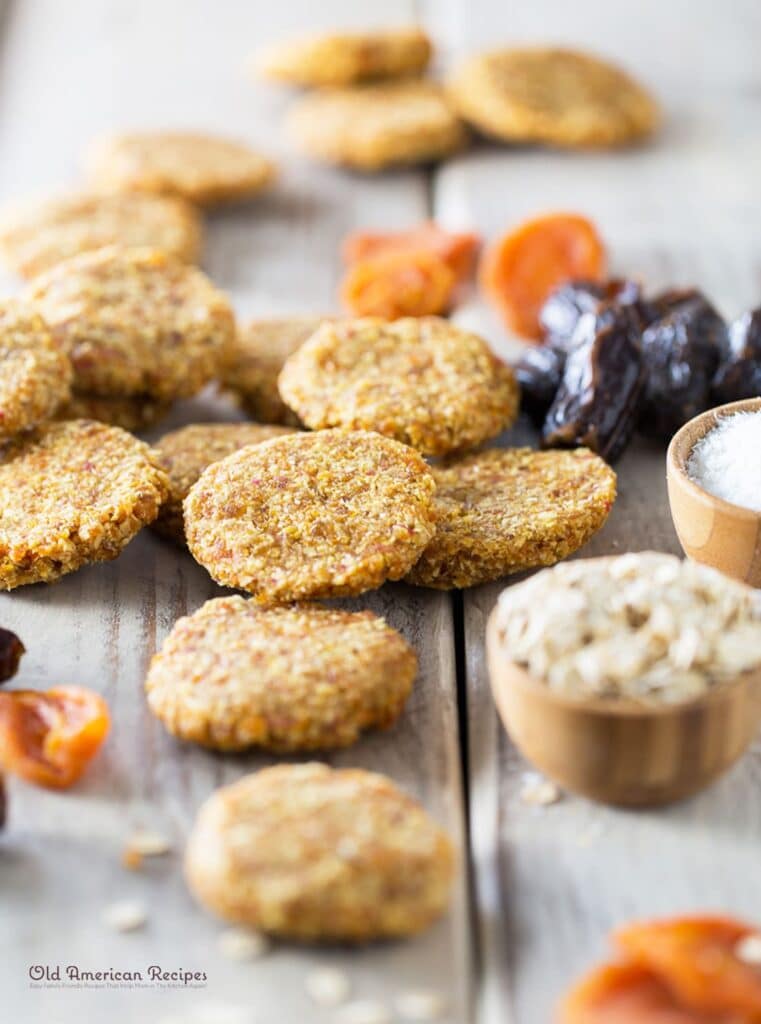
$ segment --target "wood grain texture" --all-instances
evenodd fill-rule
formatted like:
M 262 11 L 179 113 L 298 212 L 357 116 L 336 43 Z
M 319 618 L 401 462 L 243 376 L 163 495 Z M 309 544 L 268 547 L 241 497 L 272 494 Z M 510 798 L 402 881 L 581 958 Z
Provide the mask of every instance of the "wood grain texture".
M 463 860 L 450 915 L 419 940 L 369 948 L 358 954 L 333 949 L 320 953 L 282 947 L 260 962 L 244 966 L 221 958 L 216 945 L 221 926 L 193 905 L 180 875 L 179 854 L 197 806 L 216 787 L 268 762 L 264 756 L 220 757 L 172 741 L 147 711 L 141 688 L 148 660 L 178 617 L 221 591 L 191 558 L 145 531 L 113 564 L 88 568 L 51 587 L 30 587 L 0 597 L 0 622 L 19 633 L 28 647 L 18 684 L 43 687 L 66 682 L 92 686 L 106 695 L 116 726 L 102 758 L 75 792 L 60 796 L 17 783 L 10 785 L 10 826 L 0 845 L 0 891 L 5 913 L 0 935 L 3 1018 L 21 1022 L 105 1020 L 118 1024 L 167 1018 L 246 1022 L 328 1021 L 330 1014 L 312 1007 L 304 990 L 304 973 L 318 961 L 347 968 L 357 996 L 389 999 L 399 990 L 427 985 L 445 992 L 457 1022 L 470 1018 L 468 917 Z M 253 84 L 243 70 L 252 48 L 286 34 L 366 20 L 349 0 L 321 4 L 209 3 L 204 0 L 26 0 L 16 5 L 7 29 L 0 72 L 0 199 L 76 182 L 81 149 L 96 132 L 134 126 L 207 128 L 248 139 L 288 161 L 275 194 L 259 202 L 221 212 L 210 219 L 204 267 L 233 298 L 241 315 L 330 311 L 334 304 L 340 237 L 353 226 L 415 222 L 426 214 L 427 179 L 412 171 L 367 180 L 309 166 L 292 155 L 278 127 L 288 96 Z M 447 596 L 391 585 L 349 605 L 373 608 L 399 628 L 420 653 L 420 675 L 402 719 L 390 733 L 371 735 L 330 761 L 384 771 L 421 800 L 463 850 L 463 819 L 451 607 Z M 29 988 L 30 964 L 76 964 L 89 970 L 163 968 L 207 972 L 205 988 Z M 171 833 L 176 852 L 133 875 L 120 868 L 121 846 L 138 824 Z M 123 898 L 142 900 L 150 911 L 147 929 L 130 935 L 112 933 L 99 919 L 105 905 Z M 162 430 L 193 420 L 236 416 L 233 410 L 206 396 L 180 406 Z M 413 13 L 406 0 L 394 0 L 383 8 L 389 22 L 407 22 Z
M 761 112 L 761 81 L 750 41 L 761 33 L 761 9 L 751 0 L 738 0 L 729 13 L 708 1 L 634 4 L 552 0 L 529 4 L 465 4 L 455 1 L 430 7 L 451 56 L 515 41 L 558 42 L 585 47 L 615 57 L 653 86 L 665 107 L 665 130 L 653 146 L 622 153 L 554 153 L 537 149 L 504 149 L 483 145 L 442 168 L 435 179 L 434 210 L 444 222 L 475 228 L 489 238 L 528 215 L 552 209 L 578 210 L 594 218 L 609 243 L 613 271 L 642 276 L 651 288 L 688 283 L 704 288 L 727 317 L 757 302 L 761 293 L 761 208 L 756 199 L 760 149 L 756 126 Z M 573 977 L 603 953 L 607 930 L 630 917 L 678 910 L 725 909 L 761 921 L 761 878 L 754 866 L 761 833 L 757 788 L 761 780 L 761 747 L 757 745 L 720 783 L 697 798 L 665 811 L 638 813 L 605 809 L 571 796 L 551 808 L 526 807 L 519 796 L 527 765 L 502 733 L 490 698 L 483 654 L 484 625 L 501 588 L 496 584 L 469 592 L 465 600 L 471 837 L 481 953 L 478 1020 L 484 1024 L 535 1024 L 549 1020 L 556 998 Z M 607 525 L 584 550 L 585 556 L 651 548 L 681 553 L 667 509 L 664 450 L 639 440 L 619 463 L 619 498 Z M 505 354 L 518 350 L 492 312 L 474 299 L 458 317 L 483 333 Z

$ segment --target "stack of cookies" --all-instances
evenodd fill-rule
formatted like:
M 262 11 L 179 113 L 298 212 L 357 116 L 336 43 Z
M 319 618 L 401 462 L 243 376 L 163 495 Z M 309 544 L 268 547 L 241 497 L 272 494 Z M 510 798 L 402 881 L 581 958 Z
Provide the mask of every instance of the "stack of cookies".
M 287 125 L 300 147 L 314 159 L 363 171 L 378 171 L 391 166 L 429 163 L 451 155 L 466 147 L 469 127 L 494 140 L 514 144 L 542 144 L 573 148 L 612 147 L 632 144 L 652 134 L 659 122 L 659 108 L 648 92 L 622 70 L 593 56 L 559 48 L 500 49 L 468 58 L 448 76 L 443 86 L 423 77 L 434 51 L 430 39 L 419 28 L 413 27 L 370 33 L 335 33 L 287 42 L 262 53 L 256 68 L 267 79 L 315 91 L 295 104 Z

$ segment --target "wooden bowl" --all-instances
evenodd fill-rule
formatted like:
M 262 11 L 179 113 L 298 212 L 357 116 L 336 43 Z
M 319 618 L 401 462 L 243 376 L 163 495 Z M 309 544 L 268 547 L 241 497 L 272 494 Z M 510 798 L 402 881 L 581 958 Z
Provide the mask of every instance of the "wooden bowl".
M 487 655 L 492 691 L 504 726 L 518 748 L 542 773 L 567 789 L 602 803 L 633 807 L 666 804 L 694 794 L 712 783 L 744 753 L 756 734 L 761 716 L 761 669 L 739 676 L 696 699 L 675 705 L 643 705 L 638 702 L 608 699 L 580 700 L 559 696 L 505 656 L 499 641 L 495 607 L 487 626 Z
M 667 452 L 667 483 L 672 519 L 685 554 L 696 561 L 713 567 L 727 575 L 756 587 L 761 587 L 761 513 L 738 506 L 708 493 L 688 477 L 686 464 L 695 444 L 713 428 L 722 417 L 737 412 L 761 410 L 761 397 L 724 405 L 705 412 L 686 423 L 673 437 Z

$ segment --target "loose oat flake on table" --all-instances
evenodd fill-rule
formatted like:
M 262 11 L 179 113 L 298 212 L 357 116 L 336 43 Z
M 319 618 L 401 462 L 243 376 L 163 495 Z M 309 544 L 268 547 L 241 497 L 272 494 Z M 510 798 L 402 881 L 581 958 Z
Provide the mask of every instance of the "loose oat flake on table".
M 416 26 L 402 28 L 350 33 L 330 33 L 286 41 L 271 47 L 261 53 L 256 62 L 257 69 L 266 78 L 288 84 L 305 87 L 343 86 L 376 79 L 390 79 L 420 74 L 429 62 L 432 50 L 431 42 L 426 34 Z
M 454 868 L 454 853 L 450 841 L 419 804 L 382 775 L 360 770 L 335 770 L 320 763 L 277 766 L 259 771 L 217 791 L 201 806 L 186 849 L 185 868 L 190 890 L 204 906 L 225 919 L 283 937 L 309 941 L 364 941 L 413 935 L 430 925 L 446 909 Z
M 89 563 L 114 559 L 141 528 L 154 520 L 168 490 L 168 480 L 149 447 L 121 429 L 86 420 L 46 424 L 0 447 L 0 588 L 6 589 L 41 581 L 50 582 Z
M 292 137 L 307 154 L 317 160 L 367 172 L 379 171 L 392 166 L 426 163 L 443 158 L 463 148 L 467 138 L 465 128 L 450 108 L 441 89 L 431 82 L 404 81 L 349 88 L 320 90 L 296 102 L 289 116 L 288 125 Z
M 739 674 L 761 668 L 761 605 L 756 591 L 705 566 L 655 551 L 563 563 L 502 592 L 498 604 L 497 627 L 501 652 L 555 692 L 573 698 L 611 698 L 650 702 L 675 703 L 697 697 Z
M 180 618 L 150 665 L 145 684 L 149 708 L 175 736 L 219 750 L 241 750 L 254 745 L 278 752 L 339 748 L 354 743 L 364 729 L 390 726 L 400 715 L 417 671 L 417 657 L 401 635 L 370 611 L 350 612 L 307 603 L 263 609 L 251 600 L 236 596 L 210 600 L 191 616 Z
M 158 517 L 152 525 L 156 531 L 181 544 L 185 544 L 183 503 L 192 486 L 208 466 L 244 447 L 293 432 L 291 428 L 253 423 L 202 423 L 189 425 L 164 435 L 155 443 L 154 448 L 161 465 L 166 471 L 169 479 L 169 494 L 162 506 Z
M 32 310 L 15 302 L 0 303 L 0 442 L 49 418 L 69 396 L 72 371 L 69 359 L 56 344 L 49 328 L 40 316 Z
M 111 245 L 157 248 L 185 262 L 195 262 L 200 254 L 201 228 L 199 216 L 193 207 L 180 199 L 143 194 L 87 193 L 69 194 L 7 208 L 0 212 L 0 256 L 8 267 L 26 278 L 31 278 L 67 259 Z
M 340 427 L 375 431 L 412 446 L 427 455 L 441 455 L 474 447 L 510 426 L 517 415 L 519 396 L 515 375 L 492 354 L 484 339 L 434 316 L 387 321 L 375 318 L 326 323 L 287 361 L 278 380 L 282 397 L 310 428 Z
M 579 549 L 605 522 L 616 496 L 616 474 L 597 456 L 587 450 L 539 452 L 526 448 L 487 449 L 431 468 L 437 487 L 434 505 L 437 519 L 436 534 L 406 578 L 409 583 L 442 589 L 472 586 L 538 566 L 551 565 Z
M 205 469 L 184 502 L 185 531 L 190 551 L 218 583 L 250 591 L 262 602 L 355 595 L 402 577 L 410 569 L 432 537 L 436 525 L 433 507 L 434 479 L 421 456 L 411 448 L 372 432 L 335 430 L 291 434 L 242 449 Z
M 25 291 L 25 300 L 44 317 L 60 347 L 70 356 L 74 369 L 74 387 L 77 391 L 108 397 L 150 397 L 163 401 L 192 396 L 217 375 L 227 358 L 234 339 L 235 321 L 229 301 L 201 271 L 168 256 L 161 250 L 112 246 L 71 259 L 35 279 Z
M 89 148 L 86 160 L 88 175 L 94 187 L 109 191 L 175 195 L 202 206 L 209 206 L 243 199 L 256 195 L 271 184 L 275 176 L 275 168 L 272 162 L 243 143 L 219 136 L 185 132 L 133 132 L 97 139 Z

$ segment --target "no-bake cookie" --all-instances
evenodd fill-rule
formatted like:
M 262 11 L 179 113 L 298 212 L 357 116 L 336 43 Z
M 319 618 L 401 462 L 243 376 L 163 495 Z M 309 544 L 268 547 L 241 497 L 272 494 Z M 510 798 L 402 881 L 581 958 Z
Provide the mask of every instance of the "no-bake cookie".
M 263 609 L 250 599 L 235 596 L 210 600 L 192 615 L 180 619 L 152 661 L 145 683 L 149 707 L 174 736 L 220 750 L 241 750 L 254 745 L 278 752 L 321 750 L 348 746 L 367 728 L 390 726 L 398 717 L 411 688 L 417 666 L 416 655 L 401 636 L 371 611 L 349 612 L 308 603 Z
M 360 770 L 336 770 L 314 763 L 268 768 L 215 792 L 200 809 L 186 852 L 185 871 L 192 892 L 204 906 L 225 919 L 277 935 L 305 941 L 364 941 L 413 935 L 430 925 L 446 908 L 453 874 L 454 856 L 450 840 L 420 806 L 384 776 Z

